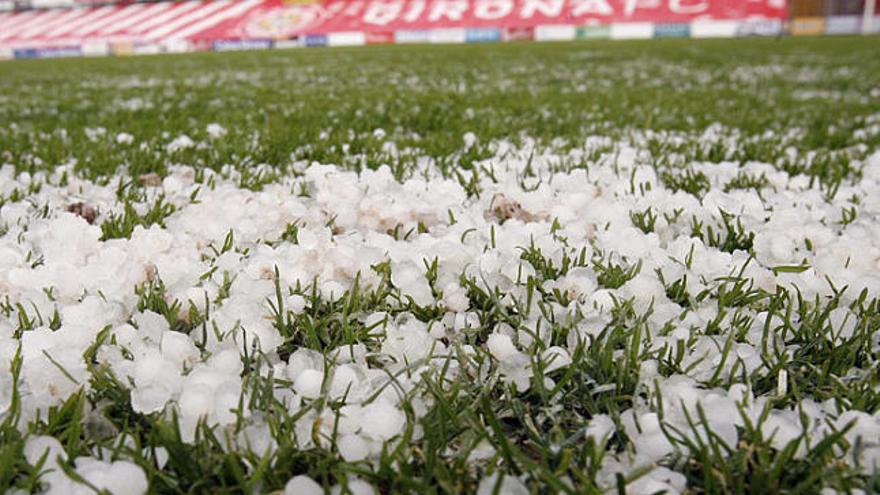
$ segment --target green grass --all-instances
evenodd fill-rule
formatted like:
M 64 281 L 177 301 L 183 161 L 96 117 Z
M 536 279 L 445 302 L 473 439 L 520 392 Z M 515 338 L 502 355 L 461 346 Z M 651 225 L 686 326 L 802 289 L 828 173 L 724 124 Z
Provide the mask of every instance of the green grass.
M 463 133 L 472 132 L 485 144 L 494 139 L 518 140 L 523 132 L 546 143 L 561 138 L 575 145 L 591 134 L 622 136 L 635 129 L 701 132 L 713 122 L 755 138 L 743 146 L 694 141 L 676 145 L 656 136 L 649 144 L 661 166 L 673 152 L 694 160 L 758 160 L 831 181 L 850 172 L 838 152 L 855 144 L 851 132 L 864 126 L 864 117 L 880 111 L 880 100 L 869 93 L 878 86 L 877 38 L 835 38 L 706 40 L 660 40 L 644 42 L 596 42 L 462 46 L 402 46 L 138 57 L 132 58 L 18 61 L 3 63 L 0 97 L 0 145 L 4 160 L 30 170 L 76 160 L 78 170 L 105 175 L 125 164 L 131 173 L 162 172 L 168 163 L 179 162 L 209 166 L 267 164 L 284 167 L 294 158 L 359 168 L 391 163 L 396 173 L 405 176 L 416 153 L 390 158 L 372 134 L 379 127 L 392 135 L 399 148 L 413 147 L 437 159 L 448 171 L 482 157 L 481 146 L 459 157 Z M 163 146 L 181 133 L 198 140 L 209 122 L 217 122 L 232 131 L 224 140 L 205 150 L 183 150 L 165 159 Z M 85 127 L 132 133 L 146 148 L 115 146 L 110 138 L 85 139 Z M 797 158 L 782 159 L 786 145 L 821 153 L 810 165 Z M 794 128 L 804 132 L 794 137 L 783 135 Z M 878 144 L 875 134 L 867 145 Z
M 666 187 L 699 197 L 711 188 L 764 190 L 768 178 L 741 173 L 720 186 L 690 164 L 761 161 L 792 175 L 804 174 L 821 184 L 829 198 L 860 173 L 852 164 L 880 147 L 880 133 L 857 137 L 880 112 L 880 38 L 677 40 L 452 46 L 401 46 L 0 63 L 0 161 L 32 173 L 75 162 L 75 171 L 93 179 L 116 181 L 121 210 L 103 217 L 102 239 L 128 238 L 136 226 L 161 225 L 176 209 L 160 197 L 148 197 L 136 178 L 153 171 L 163 177 L 172 163 L 220 170 L 228 164 L 241 172 L 240 186 L 257 189 L 313 161 L 359 170 L 388 164 L 399 179 L 419 174 L 424 156 L 474 196 L 493 171 L 480 160 L 493 155 L 490 142 L 535 139 L 548 150 L 578 149 L 589 135 L 638 140 Z M 523 285 L 526 299 L 502 304 L 503 295 L 464 275 L 461 281 L 480 324 L 462 331 L 457 343 L 478 349 L 459 376 L 438 365 L 421 375 L 420 395 L 431 399 L 419 421 L 423 436 L 415 441 L 415 422 L 371 464 L 343 462 L 332 446 L 302 448 L 296 440 L 296 421 L 317 411 L 338 411 L 342 403 L 324 395 L 292 415 L 272 394 L 273 387 L 290 386 L 284 378 L 243 372 L 243 385 L 252 409 L 260 409 L 278 444 L 271 455 L 228 449 L 211 428 L 200 428 L 195 443 L 183 442 L 174 422 L 132 410 L 128 387 L 97 363 L 94 355 L 106 331 L 90 351 L 91 392 L 76 393 L 29 430 L 61 439 L 71 459 L 104 448 L 143 467 L 155 493 L 261 493 L 280 490 L 291 476 L 305 473 L 327 486 L 358 475 L 385 493 L 472 493 L 486 472 L 526 475 L 532 493 L 625 493 L 629 479 L 598 480 L 604 456 L 628 449 L 621 416 L 638 401 L 650 403 L 661 415 L 666 405 L 640 382 L 641 362 L 656 359 L 661 377 L 687 373 L 699 363 L 687 363 L 681 348 L 652 345 L 646 314 L 624 299 L 615 302 L 609 321 L 584 323 L 584 315 L 559 316 L 552 305 L 567 302 L 568 295 L 541 285 L 581 266 L 594 270 L 600 288 L 616 289 L 642 274 L 642 263 L 599 254 L 591 260 L 575 245 L 557 262 L 535 245 L 522 248 L 522 256 L 537 272 Z M 849 305 L 860 323 L 852 336 L 836 343 L 828 339 L 830 311 L 841 304 L 839 294 L 813 301 L 781 288 L 775 294 L 752 286 L 739 274 L 712 281 L 703 293 L 687 293 L 687 278 L 662 280 L 668 297 L 683 308 L 712 304 L 718 315 L 700 334 L 718 337 L 718 353 L 733 362 L 753 319 L 766 317 L 762 369 L 747 374 L 740 361 L 704 380 L 706 388 L 749 383 L 770 409 L 793 405 L 807 397 L 875 415 L 880 405 L 876 342 L 880 324 L 877 294 L 864 294 Z M 828 436 L 805 457 L 794 456 L 804 437 L 780 449 L 747 417 L 737 445 L 725 445 L 718 435 L 701 436 L 666 428 L 668 439 L 688 451 L 664 462 L 686 476 L 690 493 L 818 493 L 820 488 L 880 490 L 880 481 L 838 461 L 839 451 L 851 447 L 843 431 Z M 394 290 L 388 265 L 373 267 L 381 282 L 368 290 L 356 285 L 337 301 L 323 300 L 313 287 L 277 287 L 269 317 L 286 342 L 277 350 L 282 360 L 299 348 L 315 349 L 331 362 L 333 349 L 360 343 L 376 351 L 380 329 L 366 325 L 360 316 L 380 311 L 435 323 L 444 313 L 436 306 L 421 307 Z M 487 371 L 492 359 L 483 348 L 489 334 L 500 324 L 538 335 L 529 312 L 539 312 L 552 337 L 533 346 L 533 369 L 546 368 L 540 352 L 550 345 L 564 345 L 581 323 L 602 327 L 576 346 L 571 366 L 552 372 L 552 386 L 539 380 L 524 394 Z M 631 212 L 632 224 L 647 235 L 662 218 L 724 252 L 752 251 L 754 235 L 736 218 L 723 213 L 712 223 L 645 207 Z M 0 417 L 0 488 L 35 489 L 38 473 L 22 459 L 24 439 L 9 414 Z M 174 331 L 203 336 L 210 331 L 208 308 L 183 316 L 160 281 L 138 289 L 138 307 L 164 315 Z M 55 320 L 6 301 L 0 313 L 20 333 Z M 583 435 L 589 419 L 607 414 L 619 428 L 607 446 Z M 211 145 L 170 152 L 165 146 L 182 133 Z M 586 168 L 590 158 L 559 154 L 558 171 Z M 295 314 L 283 303 L 291 293 L 305 297 L 307 310 Z M 229 130 L 225 138 L 210 142 L 204 128 L 214 121 Z M 240 248 L 231 232 L 221 246 L 210 246 L 216 256 Z M 19 190 L 0 198 L 0 208 L 36 192 Z M 291 223 L 276 242 L 297 243 L 297 226 Z M 476 463 L 468 456 L 487 443 L 495 452 Z M 710 424 L 702 411 L 689 419 L 695 432 Z M 789 391 L 774 396 L 781 370 L 788 374 Z M 391 153 L 375 130 L 383 129 L 401 152 Z M 118 145 L 114 137 L 123 131 L 135 136 L 134 145 Z M 256 368 L 265 355 L 244 355 L 245 369 Z M 160 468 L 154 457 L 158 447 L 168 450 L 169 462 Z M 712 124 L 719 124 L 720 139 L 702 135 Z M 476 145 L 464 147 L 464 134 L 473 132 Z M 840 222 L 855 222 L 855 206 Z M 404 413 L 415 419 L 414 405 L 405 405 Z M 116 441 L 127 432 L 134 445 Z M 842 380 L 854 368 L 865 373 Z M 419 233 L 393 231 L 401 238 Z M 10 368 L 16 381 L 18 360 Z

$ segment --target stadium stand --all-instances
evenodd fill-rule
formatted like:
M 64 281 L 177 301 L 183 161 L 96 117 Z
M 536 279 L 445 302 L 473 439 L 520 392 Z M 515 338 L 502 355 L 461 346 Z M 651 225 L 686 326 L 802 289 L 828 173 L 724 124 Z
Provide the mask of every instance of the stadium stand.
M 485 42 L 520 39 L 557 40 L 584 38 L 720 37 L 748 35 L 778 35 L 786 29 L 790 10 L 786 0 L 348 0 L 336 0 L 292 3 L 281 0 L 194 0 L 174 2 L 101 2 L 94 0 L 35 0 L 13 2 L 12 11 L 0 12 L 0 57 L 30 58 L 35 57 L 151 53 L 202 50 L 249 49 L 296 46 L 328 46 L 420 42 L 436 43 Z M 837 32 L 857 32 L 865 27 L 851 15 L 826 24 Z M 823 31 L 826 25 L 823 17 L 818 30 Z M 802 30 L 816 30 L 814 22 Z M 851 4 L 854 0 L 827 0 Z M 880 28 L 880 22 L 874 22 L 870 30 Z M 800 26 L 795 19 L 793 31 Z

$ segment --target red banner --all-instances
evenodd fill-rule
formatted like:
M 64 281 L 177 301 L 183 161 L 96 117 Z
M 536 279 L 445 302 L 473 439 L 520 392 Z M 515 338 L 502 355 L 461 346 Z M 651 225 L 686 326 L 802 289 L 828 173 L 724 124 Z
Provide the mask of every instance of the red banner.
M 270 0 L 255 8 L 243 18 L 226 22 L 200 34 L 197 38 L 222 36 L 283 38 L 296 35 L 354 31 L 377 32 L 462 27 L 474 28 L 481 27 L 525 28 L 539 25 L 566 24 L 580 25 L 631 22 L 684 23 L 699 19 L 736 20 L 755 18 L 782 19 L 787 15 L 785 0 L 465 0 L 347 0 L 307 5 L 283 5 L 280 0 Z

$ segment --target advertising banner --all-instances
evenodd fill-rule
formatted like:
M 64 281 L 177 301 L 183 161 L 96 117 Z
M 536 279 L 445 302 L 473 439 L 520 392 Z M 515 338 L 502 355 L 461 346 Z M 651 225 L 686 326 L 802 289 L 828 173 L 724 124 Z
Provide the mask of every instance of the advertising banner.
M 793 20 L 791 24 L 791 33 L 794 35 L 819 35 L 824 33 L 824 29 L 825 17 L 800 17 Z
M 691 23 L 690 28 L 691 37 L 696 38 L 719 38 L 734 37 L 737 33 L 740 22 L 735 20 L 699 20 Z
M 437 28 L 429 30 L 429 43 L 448 44 L 464 43 L 466 40 L 466 31 L 462 28 Z
M 501 32 L 499 28 L 474 28 L 466 30 L 466 42 L 471 43 L 497 42 L 501 40 Z
M 127 42 L 120 42 L 118 43 L 112 43 L 109 45 L 111 54 L 121 56 L 133 55 L 135 52 L 133 43 Z
M 81 49 L 83 55 L 88 56 L 105 56 L 110 54 L 110 47 L 109 43 L 103 41 L 97 40 L 99 41 L 92 41 L 82 44 Z
M 312 35 L 306 35 L 304 38 L 304 47 L 322 47 L 328 45 L 328 39 L 326 35 L 322 34 L 316 34 Z
M 394 32 L 383 32 L 370 32 L 366 33 L 366 44 L 389 44 L 394 42 Z
M 577 33 L 577 28 L 573 25 L 544 25 L 535 27 L 535 41 L 563 41 L 576 39 Z
M 825 34 L 858 34 L 861 30 L 862 18 L 859 16 L 830 16 L 825 18 L 824 30 Z
M 775 36 L 783 33 L 783 20 L 779 19 L 748 19 L 737 23 L 735 32 L 735 36 Z
M 610 35 L 612 39 L 651 39 L 654 35 L 654 24 L 649 22 L 640 22 L 638 23 L 616 23 L 611 25 Z
M 511 27 L 503 30 L 503 41 L 534 41 L 534 27 Z
M 52 48 L 30 49 L 19 49 L 14 51 L 14 58 L 19 59 L 46 58 L 54 58 L 77 57 L 82 55 L 82 50 L 78 47 L 56 47 Z
M 218 40 L 213 42 L 212 49 L 215 51 L 234 51 L 255 50 L 259 50 L 271 48 L 272 44 L 271 40 Z
M 360 46 L 366 44 L 366 38 L 363 32 L 337 32 L 327 34 L 327 46 Z
M 577 28 L 577 39 L 605 39 L 610 38 L 610 26 L 597 25 L 599 26 L 582 26 Z
M 273 43 L 273 47 L 277 49 L 281 49 L 302 48 L 303 45 L 298 38 L 292 38 L 285 40 L 275 40 Z
M 690 37 L 690 24 L 686 23 L 672 23 L 670 24 L 656 24 L 654 27 L 654 36 L 658 38 L 685 38 Z
M 394 42 L 398 44 L 427 43 L 431 40 L 431 34 L 430 30 L 398 30 L 394 32 Z

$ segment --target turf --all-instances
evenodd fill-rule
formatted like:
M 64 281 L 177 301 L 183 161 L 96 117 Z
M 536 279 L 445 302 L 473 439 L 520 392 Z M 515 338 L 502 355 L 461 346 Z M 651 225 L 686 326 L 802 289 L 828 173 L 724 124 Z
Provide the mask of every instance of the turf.
M 549 43 L 445 46 L 399 46 L 150 56 L 131 58 L 18 61 L 0 63 L 0 161 L 30 175 L 68 165 L 84 178 L 113 185 L 120 175 L 133 179 L 115 191 L 120 207 L 99 217 L 102 240 L 129 239 L 137 226 L 161 225 L 180 208 L 144 191 L 135 179 L 173 174 L 176 164 L 219 170 L 252 191 L 300 174 L 305 163 L 317 162 L 359 172 L 388 164 L 397 180 L 428 175 L 426 161 L 476 199 L 496 176 L 484 160 L 497 156 L 499 141 L 547 153 L 546 170 L 563 173 L 590 168 L 599 155 L 565 154 L 594 136 L 636 142 L 666 188 L 700 198 L 717 183 L 717 177 L 694 164 L 726 163 L 738 168 L 756 161 L 819 185 L 843 226 L 876 220 L 859 217 L 860 199 L 835 197 L 838 190 L 861 180 L 861 163 L 880 147 L 880 39 L 873 37 Z M 573 364 L 520 393 L 491 366 L 490 352 L 478 351 L 477 380 L 441 367 L 421 376 L 418 399 L 401 405 L 409 426 L 370 462 L 344 462 L 334 442 L 317 438 L 322 416 L 314 418 L 313 443 L 303 449 L 300 419 L 321 410 L 339 411 L 342 405 L 326 394 L 293 414 L 273 397 L 273 388 L 292 386 L 278 377 L 242 372 L 249 407 L 260 411 L 277 444 L 271 452 L 229 448 L 220 434 L 202 424 L 194 441 L 184 441 L 174 420 L 132 410 L 129 384 L 122 383 L 95 357 L 110 331 L 101 332 L 85 357 L 92 387 L 74 394 L 23 431 L 15 423 L 20 397 L 12 393 L 0 425 L 0 489 L 34 490 L 40 484 L 38 472 L 22 454 L 28 433 L 58 437 L 70 458 L 102 452 L 140 465 L 155 493 L 260 493 L 281 490 L 293 475 L 307 474 L 327 488 L 357 476 L 386 493 L 473 493 L 490 472 L 521 477 L 531 493 L 625 493 L 641 472 L 605 479 L 604 457 L 630 450 L 623 415 L 640 400 L 663 415 L 662 392 L 644 389 L 642 361 L 655 360 L 659 377 L 690 373 L 701 364 L 684 359 L 684 348 L 649 346 L 646 340 L 666 338 L 671 329 L 649 336 L 650 310 L 617 300 L 600 333 L 571 347 Z M 737 444 L 726 445 L 700 407 L 688 418 L 691 433 L 667 426 L 662 433 L 677 450 L 658 464 L 684 474 L 689 493 L 817 493 L 822 489 L 880 491 L 880 478 L 839 459 L 853 449 L 845 428 L 831 433 L 802 456 L 805 437 L 779 447 L 760 428 L 772 409 L 795 408 L 805 399 L 875 416 L 880 408 L 879 294 L 844 295 L 833 290 L 812 301 L 793 290 L 763 291 L 740 272 L 705 283 L 706 290 L 690 293 L 687 279 L 663 280 L 666 297 L 684 311 L 711 305 L 713 319 L 678 346 L 692 346 L 699 336 L 718 336 L 720 365 L 699 381 L 708 390 L 745 383 L 768 404 L 763 416 L 742 421 Z M 378 352 L 376 330 L 362 316 L 380 311 L 437 323 L 445 314 L 438 305 L 416 305 L 393 286 L 390 263 L 375 267 L 380 284 L 364 291 L 356 284 L 338 300 L 326 300 L 315 291 L 276 285 L 268 316 L 284 341 L 275 356 L 283 360 L 302 347 L 324 353 L 360 343 Z M 588 260 L 574 248 L 555 258 L 533 244 L 520 250 L 535 274 L 523 287 L 529 301 L 499 302 L 506 296 L 462 275 L 461 281 L 478 322 L 459 342 L 482 350 L 499 325 L 523 330 L 534 293 L 552 334 L 545 346 L 565 346 L 578 324 L 554 313 L 556 305 L 568 306 L 568 296 L 547 284 L 578 268 L 590 268 L 600 288 L 616 290 L 638 276 L 643 265 L 599 252 Z M 670 219 L 652 205 L 629 213 L 633 226 L 649 236 L 663 223 L 684 225 L 688 235 L 721 252 L 755 254 L 755 235 L 735 217 Z M 196 335 L 210 315 L 184 312 L 160 281 L 137 288 L 137 308 L 165 316 L 171 330 Z M 778 323 L 781 348 L 763 349 L 762 368 L 745 372 L 732 350 L 753 327 L 769 332 Z M 0 313 L 17 337 L 42 325 L 30 309 L 4 300 Z M 828 314 L 845 305 L 860 324 L 844 341 L 833 336 Z M 723 190 L 771 191 L 768 177 L 739 173 L 724 182 Z M 590 420 L 610 416 L 619 432 L 611 438 L 591 438 Z M 0 196 L 0 206 L 24 202 L 40 192 L 37 186 Z M 240 248 L 232 230 L 212 258 Z M 305 297 L 307 310 L 294 312 L 284 306 L 291 294 Z M 793 276 L 809 268 L 805 265 L 778 265 L 772 273 Z M 291 224 L 274 243 L 297 243 L 297 225 Z M 209 146 L 174 147 L 171 143 L 183 134 Z M 209 139 L 207 126 L 216 122 L 229 132 L 221 139 Z M 437 268 L 426 260 L 424 272 L 436 293 Z M 120 145 L 117 134 L 132 134 L 138 145 Z M 22 365 L 18 355 L 10 367 L 13 384 Z M 254 366 L 262 357 L 243 355 L 244 369 Z M 387 231 L 396 240 L 423 233 L 415 232 Z M 535 357 L 532 365 L 539 371 L 551 364 Z M 167 453 L 167 463 L 156 462 L 158 448 Z M 409 379 L 407 369 L 391 381 Z

